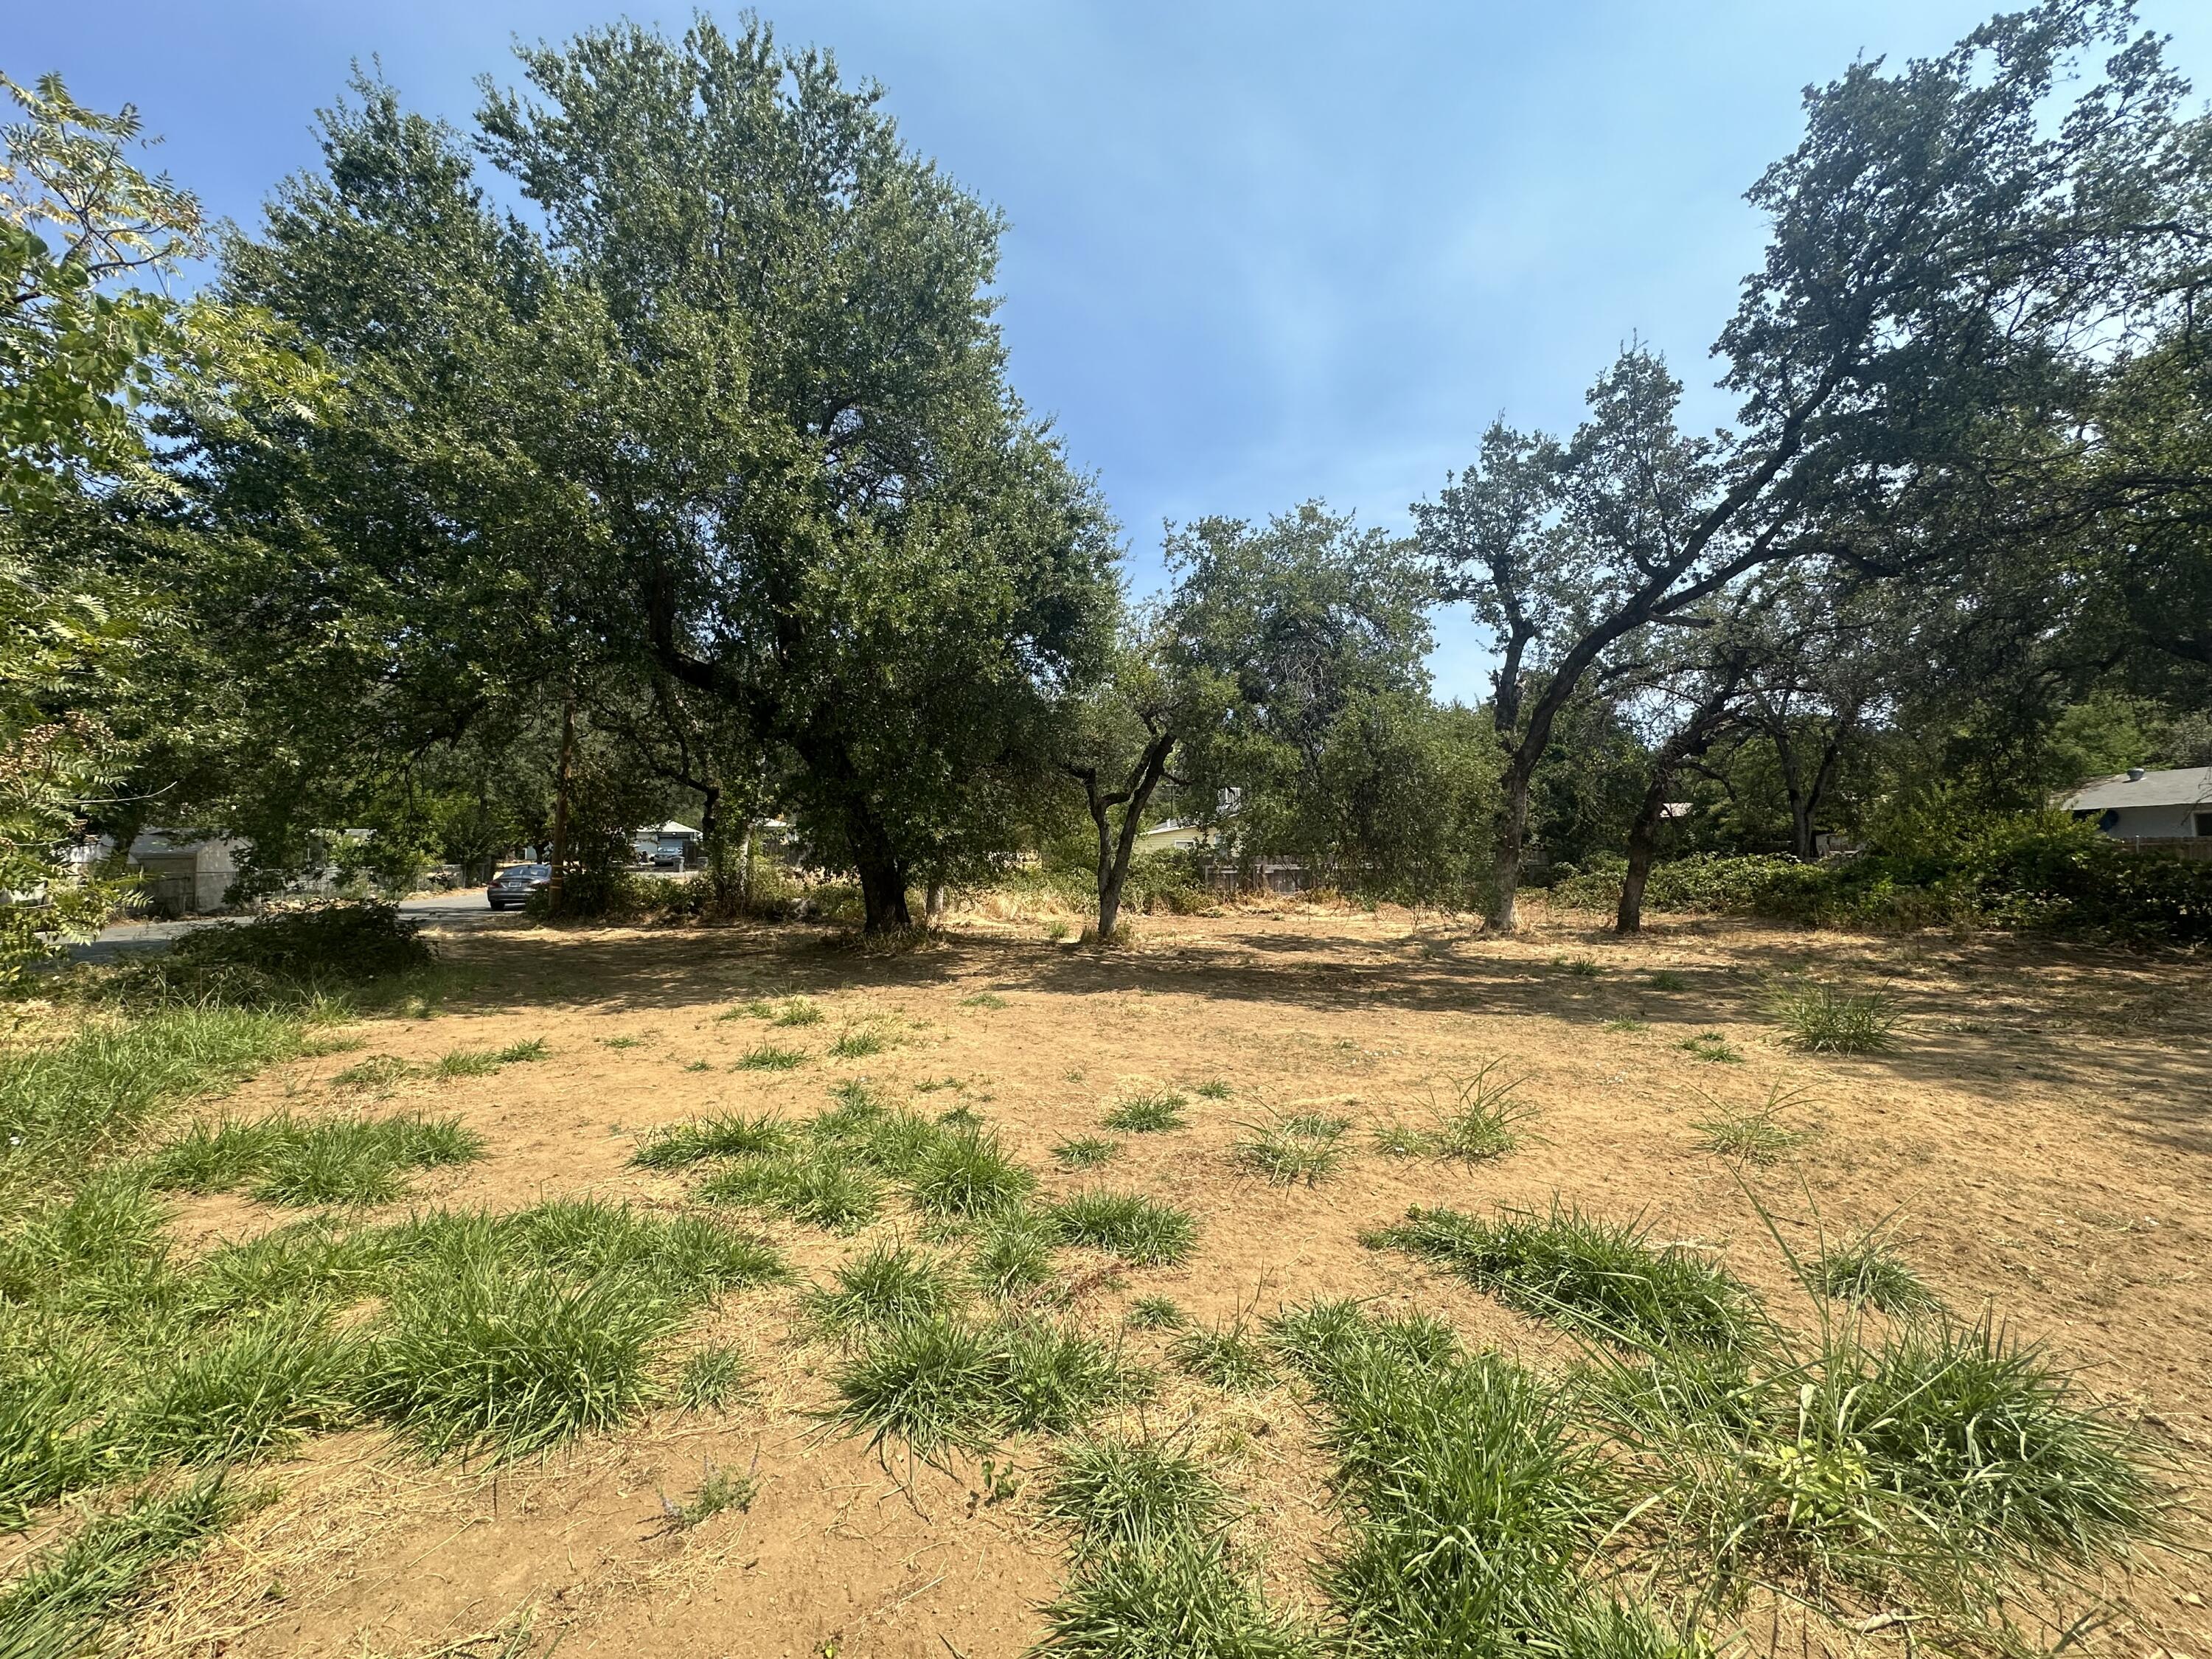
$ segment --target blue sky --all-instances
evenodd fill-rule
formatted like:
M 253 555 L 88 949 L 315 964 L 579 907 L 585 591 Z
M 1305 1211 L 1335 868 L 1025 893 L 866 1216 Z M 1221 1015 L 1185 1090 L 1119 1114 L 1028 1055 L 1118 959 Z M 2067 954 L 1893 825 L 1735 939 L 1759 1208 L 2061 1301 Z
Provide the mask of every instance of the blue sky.
M 1392 528 L 1472 452 L 1487 421 L 1571 427 L 1588 380 L 1632 334 L 1666 351 L 1708 424 L 1728 416 L 1705 355 L 1761 245 L 1742 190 L 1797 137 L 1799 91 L 1858 57 L 1937 52 L 1988 14 L 1992 0 L 1645 0 L 1645 3 L 1303 4 L 1046 1 L 787 0 L 760 8 L 787 40 L 832 47 L 848 74 L 881 81 L 907 139 L 1010 216 L 1002 276 L 1014 380 L 1032 406 L 1054 415 L 1079 463 L 1095 471 L 1128 533 L 1135 586 L 1155 579 L 1159 521 L 1216 511 L 1256 517 L 1316 495 Z M 513 36 L 558 38 L 617 14 L 612 0 L 385 0 L 385 3 L 82 0 L 21 7 L 0 41 L 0 68 L 20 78 L 58 68 L 88 103 L 137 102 L 168 168 L 219 214 L 250 222 L 272 182 L 313 161 L 312 113 L 341 90 L 351 60 L 374 58 L 414 106 L 465 124 L 479 73 L 511 79 Z M 2142 21 L 2172 35 L 2179 67 L 2212 89 L 2212 8 L 2197 0 L 2145 0 Z M 1463 619 L 1443 617 L 1435 665 L 1440 694 L 1480 696 L 1484 658 Z M 639 1 L 628 15 L 680 29 L 690 9 Z

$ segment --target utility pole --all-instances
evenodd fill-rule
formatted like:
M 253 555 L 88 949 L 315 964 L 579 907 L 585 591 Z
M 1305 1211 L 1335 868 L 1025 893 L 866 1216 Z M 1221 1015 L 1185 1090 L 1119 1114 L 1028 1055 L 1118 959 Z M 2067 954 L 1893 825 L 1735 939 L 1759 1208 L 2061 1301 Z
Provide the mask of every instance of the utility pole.
M 562 732 L 557 775 L 551 866 L 548 891 L 548 911 L 553 916 L 562 915 L 565 870 L 568 856 L 568 824 L 571 772 L 574 696 L 572 684 L 564 699 Z

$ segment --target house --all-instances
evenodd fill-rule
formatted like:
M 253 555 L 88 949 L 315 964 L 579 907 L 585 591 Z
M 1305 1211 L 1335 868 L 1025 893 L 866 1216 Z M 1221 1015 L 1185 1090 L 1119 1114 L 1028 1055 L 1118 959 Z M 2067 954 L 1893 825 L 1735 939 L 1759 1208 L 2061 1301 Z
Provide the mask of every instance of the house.
M 143 876 L 143 896 L 149 907 L 160 915 L 171 916 L 215 912 L 225 908 L 227 891 L 238 875 L 238 858 L 250 848 L 249 842 L 198 830 L 169 829 L 144 830 L 131 842 L 126 862 Z
M 2094 821 L 2103 833 L 2121 840 L 2154 842 L 2212 839 L 2212 766 L 2160 770 L 2131 768 L 2125 775 L 2096 780 L 2055 803 L 2078 821 Z
M 1174 819 L 1170 819 L 1139 831 L 1134 841 L 1134 850 L 1140 854 L 1184 850 L 1206 844 L 1211 837 L 1209 830 Z

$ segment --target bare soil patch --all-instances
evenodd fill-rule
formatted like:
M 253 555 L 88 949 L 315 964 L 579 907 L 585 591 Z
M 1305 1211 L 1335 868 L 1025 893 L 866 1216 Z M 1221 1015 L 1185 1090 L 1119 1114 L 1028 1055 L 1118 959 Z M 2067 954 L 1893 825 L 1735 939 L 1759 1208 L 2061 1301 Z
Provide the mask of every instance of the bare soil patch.
M 1563 1339 L 1446 1276 L 1358 1240 L 1417 1206 L 1547 1208 L 1555 1198 L 1707 1249 L 1784 1313 L 1808 1305 L 1759 1212 L 1796 1249 L 1886 1223 L 1893 1246 L 1957 1310 L 1990 1305 L 2180 1456 L 2195 1501 L 2211 1438 L 2212 969 L 2193 958 L 2054 948 L 1993 935 L 1861 939 L 1721 923 L 1662 926 L 1631 942 L 1559 917 L 1504 941 L 1433 916 L 1280 907 L 1143 923 L 1136 946 L 1102 960 L 979 913 L 921 948 L 878 955 L 802 927 L 673 931 L 471 929 L 444 941 L 468 986 L 429 1018 L 362 1024 L 365 1050 L 283 1064 L 223 1103 L 230 1113 L 334 1109 L 336 1073 L 380 1053 L 415 1066 L 382 1099 L 456 1115 L 489 1146 L 482 1163 L 424 1172 L 406 1205 L 507 1209 L 586 1194 L 674 1211 L 695 1182 L 630 1164 L 643 1136 L 707 1112 L 816 1114 L 851 1079 L 933 1115 L 964 1105 L 1000 1135 L 1047 1200 L 1095 1186 L 1155 1195 L 1199 1218 L 1195 1254 L 1172 1268 L 1073 1262 L 1077 1316 L 1109 1334 L 1137 1297 L 1170 1297 L 1200 1325 L 1324 1297 L 1441 1314 L 1468 1338 L 1544 1364 Z M 726 1293 L 683 1340 L 742 1349 L 756 1381 L 725 1410 L 677 1410 L 520 1468 L 429 1467 L 369 1433 L 326 1438 L 270 1473 L 280 1496 L 175 1577 L 129 1635 L 137 1653 L 397 1656 L 543 1650 L 734 1656 L 1015 1656 L 1033 1642 L 1061 1570 L 1060 1544 L 1036 1517 L 1041 1437 L 942 1470 L 874 1455 L 821 1419 L 836 1346 L 808 1333 L 799 1284 Z M 1161 1368 L 1163 1392 L 1130 1420 L 1188 1431 L 1251 1508 L 1236 1534 L 1276 1595 L 1310 1601 L 1305 1568 L 1328 1540 L 1325 1464 L 1287 1388 L 1224 1395 L 1165 1364 L 1166 1334 L 1128 1333 L 1128 1352 Z M 1516 1152 L 1482 1164 L 1384 1155 L 1373 1128 L 1425 1110 L 1486 1060 L 1501 1061 L 1534 1115 Z M 2212 1659 L 2212 1571 L 2186 1554 L 2113 1589 L 2102 1651 Z M 1853 1058 L 1799 1053 L 1769 1012 L 1777 988 L 1808 978 L 1887 995 L 1901 1019 L 1889 1050 Z M 1273 1185 L 1237 1154 L 1255 1124 L 1307 1111 L 1349 1119 L 1341 1164 L 1311 1184 Z M 928 1242 L 917 1218 L 898 1206 L 852 1237 L 766 1221 L 805 1281 L 888 1236 Z M 1700 1151 L 1698 1121 L 1774 1101 L 1796 1145 L 1763 1166 Z M 191 1250 L 294 1218 L 235 1195 L 179 1200 L 176 1235 Z M 716 1468 L 756 1471 L 755 1499 L 686 1530 L 668 1516 Z M 1100 1123 L 1117 1101 L 1166 1090 L 1184 1097 L 1180 1129 L 1115 1134 Z M 548 1057 L 475 1077 L 428 1077 L 441 1055 L 538 1037 Z M 1055 1146 L 1107 1133 L 1121 1149 L 1099 1169 L 1061 1170 Z M 811 998 L 818 1022 L 779 1026 L 746 1004 Z M 744 1064 L 765 1044 L 804 1052 L 787 1070 Z

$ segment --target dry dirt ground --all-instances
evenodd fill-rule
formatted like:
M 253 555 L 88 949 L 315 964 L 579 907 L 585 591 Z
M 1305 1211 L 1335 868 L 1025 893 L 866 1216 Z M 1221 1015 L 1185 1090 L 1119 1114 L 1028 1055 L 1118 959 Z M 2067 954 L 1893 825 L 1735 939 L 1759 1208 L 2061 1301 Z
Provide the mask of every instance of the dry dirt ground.
M 879 956 L 803 927 L 674 931 L 475 929 L 444 938 L 462 985 L 432 1018 L 361 1025 L 369 1051 L 428 1063 L 448 1050 L 544 1037 L 550 1057 L 479 1078 L 401 1084 L 391 1103 L 457 1114 L 487 1140 L 485 1161 L 420 1182 L 416 1201 L 503 1208 L 583 1194 L 673 1206 L 690 1183 L 629 1165 L 641 1134 L 709 1109 L 820 1110 L 829 1085 L 856 1075 L 933 1108 L 964 1102 L 1000 1132 L 1049 1196 L 1089 1182 L 1167 1198 L 1200 1218 L 1200 1248 L 1185 1267 L 1088 1274 L 1079 1315 L 1104 1331 L 1137 1295 L 1169 1295 L 1201 1320 L 1328 1296 L 1428 1309 L 1541 1364 L 1557 1340 L 1455 1281 L 1356 1239 L 1418 1203 L 1490 1212 L 1563 1200 L 1709 1246 L 1780 1310 L 1807 1307 L 1759 1207 L 1794 1246 L 1887 1220 L 1897 1248 L 1960 1310 L 1993 1307 L 2180 1457 L 2192 1503 L 2212 1444 L 2212 963 L 1973 937 L 1866 938 L 1674 922 L 1626 943 L 1569 917 L 1503 941 L 1431 916 L 1279 908 L 1143 921 L 1137 946 L 1103 962 L 1048 939 L 1035 921 L 958 916 L 941 943 Z M 626 1433 L 507 1470 L 426 1465 L 370 1434 L 324 1440 L 270 1474 L 283 1495 L 180 1575 L 129 1634 L 137 1651 L 314 1656 L 534 1653 L 1001 1659 L 1036 1640 L 1060 1553 L 1033 1510 L 1042 1442 L 1015 1441 L 990 1468 L 888 1465 L 821 1420 L 835 1351 L 800 1333 L 796 1285 L 728 1294 L 694 1334 L 747 1350 L 758 1381 L 725 1413 L 660 1413 Z M 1184 1424 L 1253 1505 L 1239 1532 L 1278 1596 L 1310 1599 L 1305 1567 L 1329 1540 L 1323 1468 L 1290 1392 L 1231 1397 L 1173 1377 L 1145 1422 Z M 1492 1058 L 1522 1078 L 1537 1137 L 1502 1161 L 1476 1166 L 1381 1156 L 1365 1131 Z M 2124 1581 L 2090 1651 L 2212 1659 L 2212 1571 L 2185 1553 Z M 1905 1018 L 1889 1053 L 1846 1060 L 1796 1053 L 1768 1012 L 1776 985 L 1798 975 L 1888 993 Z M 1276 1188 L 1238 1169 L 1234 1144 L 1265 1113 L 1319 1104 L 1353 1117 L 1352 1156 L 1317 1187 Z M 1229 1098 L 1192 1097 L 1184 1131 L 1128 1137 L 1125 1157 L 1097 1177 L 1057 1172 L 1050 1152 L 1129 1091 L 1217 1080 Z M 1802 1150 L 1745 1172 L 1698 1147 L 1695 1121 L 1782 1092 Z M 312 1109 L 358 1054 L 287 1064 L 249 1085 L 226 1109 Z M 686 1533 L 664 1519 L 712 1468 L 755 1469 L 758 1498 Z M 247 1235 L 281 1220 L 240 1199 L 185 1205 L 177 1230 L 188 1246 Z M 913 1220 L 847 1238 L 768 1223 L 803 1278 Z M 752 997 L 817 998 L 825 1021 L 798 1031 L 715 1017 Z M 770 1038 L 809 1050 L 810 1064 L 783 1073 L 732 1069 L 742 1051 Z M 838 1061 L 830 1042 L 864 1024 L 895 1039 L 878 1055 Z M 1679 1045 L 1718 1031 L 1741 1061 L 1705 1061 Z M 1133 1333 L 1132 1349 L 1156 1362 L 1158 1338 Z M 1899 1653 L 1894 1631 L 1858 1645 Z

